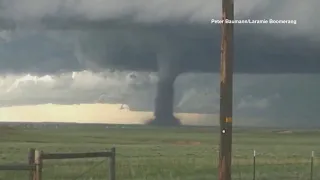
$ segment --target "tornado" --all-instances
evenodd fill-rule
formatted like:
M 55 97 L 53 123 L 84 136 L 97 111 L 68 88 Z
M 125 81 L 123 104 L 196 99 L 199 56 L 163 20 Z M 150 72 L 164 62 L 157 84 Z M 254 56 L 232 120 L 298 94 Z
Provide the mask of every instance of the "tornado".
M 157 54 L 158 73 L 157 92 L 155 99 L 154 119 L 151 120 L 147 123 L 151 125 L 168 126 L 174 126 L 181 125 L 180 120 L 174 116 L 174 83 L 177 77 L 181 72 L 179 66 L 179 61 L 178 57 L 173 53 L 163 52 Z

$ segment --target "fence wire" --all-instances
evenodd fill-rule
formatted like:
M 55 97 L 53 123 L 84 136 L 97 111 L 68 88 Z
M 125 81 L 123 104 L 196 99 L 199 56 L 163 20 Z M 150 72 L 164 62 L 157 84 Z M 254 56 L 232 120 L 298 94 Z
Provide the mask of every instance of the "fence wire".
M 27 165 L 28 163 L 28 148 L 18 147 L 15 146 L 14 143 L 7 143 L 3 142 L 5 143 L 1 143 L 0 150 L 0 165 L 14 165 L 18 164 Z M 29 177 L 30 173 L 29 171 L 19 171 L 8 170 L 4 171 L 0 171 L 0 180 L 8 180 L 6 179 L 14 180 L 18 180 L 25 179 Z
M 232 172 L 233 180 L 316 180 L 320 179 L 320 154 L 314 153 L 313 166 L 311 162 L 311 152 L 296 154 L 282 155 L 278 156 L 277 152 L 273 155 L 270 153 L 257 151 L 255 165 L 253 159 L 253 152 L 250 152 L 246 155 L 235 150 L 233 153 L 233 159 Z M 205 159 L 195 154 L 187 161 L 182 161 L 178 157 L 177 162 L 173 162 L 174 157 L 170 157 L 170 161 L 155 159 L 158 155 L 154 157 L 153 156 L 143 161 L 139 158 L 134 158 L 130 153 L 125 156 L 120 154 L 121 159 L 117 165 L 117 169 L 123 180 L 129 177 L 133 179 L 137 177 L 154 177 L 159 174 L 165 175 L 172 174 L 173 179 L 177 179 L 175 173 L 183 173 L 187 174 L 191 169 L 195 169 L 195 173 L 191 173 L 187 179 L 217 179 L 217 155 L 211 160 Z M 48 180 L 94 180 L 107 179 L 108 175 L 108 162 L 106 158 L 96 159 L 62 160 L 52 160 L 44 161 L 43 179 Z M 32 143 L 20 142 L 18 147 L 14 142 L 8 142 L 2 141 L 0 148 L 0 164 L 13 163 L 27 163 L 27 159 L 28 150 Z M 29 172 L 13 171 L 0 171 L 0 180 L 16 180 L 27 179 Z M 55 151 L 62 152 L 93 151 L 89 146 L 87 149 L 75 147 L 71 149 L 67 146 L 62 146 Z M 44 144 L 40 149 L 46 152 L 52 152 L 52 147 Z M 175 163 L 178 169 L 169 169 L 168 162 Z M 203 170 L 203 163 L 208 164 Z M 214 158 L 216 164 L 212 163 Z M 198 169 L 199 164 L 202 169 Z M 160 168 L 150 168 L 152 166 Z M 195 178 L 195 174 L 200 175 Z M 255 167 L 255 176 L 253 173 Z M 19 139 L 15 139 L 17 142 Z
M 44 161 L 43 170 L 43 179 L 48 180 L 83 180 L 104 180 L 108 178 L 108 173 L 109 167 L 106 159 L 81 159 L 77 160 L 73 159 L 75 160 L 52 160 Z
M 60 160 L 44 160 L 43 167 L 43 179 L 48 180 L 98 180 L 107 179 L 109 176 L 109 159 L 105 157 L 106 158 L 92 158 L 82 159 Z M 28 155 L 30 144 L 25 142 L 25 144 L 21 143 L 17 146 L 13 143 L 1 143 L 0 150 L 0 165 L 12 165 L 21 164 L 28 165 Z M 30 176 L 30 171 L 4 170 L 0 170 L 0 180 L 8 180 L 6 179 L 15 180 L 28 179 Z M 72 150 L 67 147 L 65 148 L 63 147 L 58 150 L 64 152 L 76 152 L 85 151 L 82 149 Z M 51 147 L 45 146 L 42 148 L 40 147 L 39 149 L 44 149 L 44 151 L 49 152 Z M 87 147 L 86 152 L 92 152 L 93 150 Z
M 313 156 L 308 157 L 304 155 L 295 155 L 291 157 L 268 157 L 261 153 L 257 153 L 257 155 L 252 157 L 251 159 L 248 157 L 245 159 L 235 155 L 233 158 L 232 171 L 232 179 L 243 180 L 316 180 L 320 179 L 320 173 L 319 158 L 313 154 Z

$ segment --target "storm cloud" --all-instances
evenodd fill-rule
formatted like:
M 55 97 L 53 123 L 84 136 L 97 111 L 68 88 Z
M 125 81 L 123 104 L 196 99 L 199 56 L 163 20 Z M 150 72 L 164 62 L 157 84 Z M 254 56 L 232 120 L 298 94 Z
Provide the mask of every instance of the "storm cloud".
M 218 72 L 220 55 L 220 24 L 210 24 L 211 19 L 221 19 L 221 1 L 202 0 L 198 1 L 177 1 L 153 0 L 127 1 L 123 0 L 113 1 L 109 0 L 105 1 L 59 0 L 54 1 L 44 0 L 0 0 L 0 26 L 2 30 L 0 34 L 0 72 L 5 75 L 30 73 L 39 77 L 48 74 L 57 76 L 75 71 L 90 70 L 97 73 L 108 70 L 141 71 L 158 71 L 159 59 L 172 59 L 178 63 L 179 72 Z M 316 96 L 316 92 L 312 93 L 304 87 L 318 88 L 316 75 L 295 75 L 291 73 L 319 73 L 320 69 L 319 40 L 320 25 L 317 8 L 320 2 L 315 0 L 300 1 L 296 0 L 267 1 L 257 0 L 235 0 L 236 19 L 273 19 L 296 20 L 298 24 L 235 24 L 235 69 L 237 73 L 271 74 L 280 73 L 285 75 L 242 75 L 248 79 L 238 80 L 236 91 L 236 115 L 241 116 L 263 117 L 268 120 L 278 120 L 298 122 L 298 119 L 316 119 L 315 110 L 317 99 L 311 97 Z M 209 78 L 205 75 L 193 75 L 194 81 L 182 83 L 179 77 L 177 81 L 176 110 L 216 113 L 218 105 L 216 101 L 218 92 L 211 89 L 218 89 L 218 76 Z M 65 97 L 60 94 L 45 101 L 41 100 L 36 102 L 42 103 L 51 101 L 59 103 L 90 102 L 97 96 L 107 92 L 114 92 L 108 88 L 116 85 L 110 85 L 96 94 L 85 90 L 84 94 Z M 149 101 L 153 101 L 154 91 L 150 89 L 146 104 L 133 98 L 125 100 L 143 108 L 152 107 Z M 144 97 L 144 91 L 140 90 L 132 91 L 127 91 L 133 93 L 132 97 Z M 214 81 L 216 85 L 205 83 L 198 85 L 199 81 Z M 37 98 L 27 98 L 24 103 L 35 102 Z M 301 81 L 305 82 L 303 86 L 295 87 Z M 20 95 L 15 99 L 24 99 L 26 95 Z M 309 94 L 303 100 L 301 93 Z M 244 84 L 250 83 L 250 87 L 244 88 Z M 3 102 L 11 103 L 15 98 Z M 72 88 L 62 83 L 66 89 Z M 122 98 L 130 96 L 124 95 L 118 95 Z M 206 102 L 211 105 L 200 105 Z M 64 90 L 67 95 L 69 90 Z M 139 89 L 142 86 L 134 86 Z M 197 109 L 196 104 L 201 107 Z
M 93 69 L 97 67 L 110 67 L 139 70 L 151 70 L 156 71 L 157 65 L 156 61 L 158 53 L 173 54 L 180 61 L 181 71 L 203 71 L 210 72 L 219 70 L 220 24 L 210 24 L 211 19 L 221 19 L 221 2 L 205 0 L 195 1 L 167 1 L 163 0 L 146 1 L 142 0 L 138 1 L 99 1 L 59 0 L 55 1 L 43 0 L 1 0 L 0 4 L 1 8 L 0 16 L 1 28 L 15 30 L 19 29 L 40 30 L 52 29 L 68 31 L 74 30 L 75 42 L 74 46 L 80 49 L 81 56 L 88 62 L 79 61 L 82 66 Z M 315 0 L 309 0 L 302 2 L 297 0 L 269 1 L 237 0 L 235 3 L 236 19 L 273 19 L 296 20 L 298 24 L 237 24 L 235 34 L 235 64 L 235 69 L 239 72 L 263 73 L 308 72 L 319 72 L 319 55 L 318 50 L 320 23 L 317 17 L 318 13 L 317 8 L 320 2 Z M 36 64 L 33 56 L 30 63 Z M 9 63 L 8 67 L 17 68 Z M 62 64 L 55 69 L 62 68 Z

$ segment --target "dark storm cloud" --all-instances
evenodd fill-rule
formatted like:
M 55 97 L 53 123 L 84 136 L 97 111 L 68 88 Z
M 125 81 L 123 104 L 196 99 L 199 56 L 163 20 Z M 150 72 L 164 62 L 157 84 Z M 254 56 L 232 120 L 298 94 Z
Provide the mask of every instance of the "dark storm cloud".
M 180 71 L 218 71 L 220 55 L 220 25 L 210 23 L 211 19 L 221 19 L 221 0 L 180 1 L 150 0 L 127 1 L 123 0 L 105 0 L 0 0 L 0 35 L 0 74 L 10 73 L 55 74 L 59 76 L 58 84 L 42 87 L 41 83 L 36 84 L 31 82 L 21 84 L 11 91 L 7 91 L 15 81 L 5 82 L 1 89 L 1 101 L 5 104 L 69 103 L 94 102 L 100 98 L 101 94 L 106 94 L 105 102 L 125 102 L 142 110 L 152 110 L 154 106 L 155 85 L 115 85 L 105 78 L 97 81 L 91 76 L 79 78 L 77 82 L 61 79 L 59 73 L 88 69 L 102 71 L 106 68 L 152 71 L 157 71 L 157 59 L 180 61 Z M 237 72 L 259 73 L 320 72 L 319 52 L 320 22 L 317 8 L 320 4 L 319 0 L 283 0 L 279 1 L 263 0 L 235 0 L 236 19 L 282 19 L 297 20 L 297 24 L 235 25 L 235 62 Z M 256 75 L 245 75 L 241 78 L 235 78 L 235 118 L 239 117 L 258 120 L 262 117 L 265 122 L 288 124 L 300 123 L 306 121 L 312 125 L 317 125 L 317 109 L 319 86 L 317 82 L 318 76 L 302 76 L 289 74 L 285 76 L 271 75 L 261 77 Z M 177 111 L 216 113 L 219 107 L 218 84 L 218 75 L 199 76 L 189 75 L 177 80 L 177 87 L 175 107 Z M 117 82 L 125 82 L 122 77 Z M 119 93 L 119 88 L 124 90 Z M 4 79 L 12 77 L 8 75 Z
M 146 1 L 142 0 L 138 1 L 86 1 L 58 0 L 54 1 L 44 0 L 1 0 L 0 4 L 2 9 L 0 13 L 1 27 L 17 29 L 25 28 L 30 29 L 38 29 L 81 30 L 78 45 L 77 57 L 81 65 L 91 68 L 103 67 L 112 67 L 136 70 L 156 70 L 158 53 L 165 53 L 175 57 L 179 61 L 181 70 L 186 71 L 219 71 L 220 25 L 209 23 L 212 18 L 220 19 L 221 10 L 221 2 L 205 0 L 199 1 Z M 313 0 L 302 1 L 294 0 L 270 1 L 239 0 L 235 2 L 237 19 L 286 19 L 297 20 L 297 24 L 236 25 L 235 47 L 236 55 L 236 68 L 237 72 L 260 73 L 301 72 L 319 72 L 320 66 L 318 49 L 319 45 L 319 23 L 317 7 L 320 5 L 319 1 Z M 43 59 L 43 55 L 39 57 L 29 57 L 30 64 L 35 64 L 34 59 Z M 10 64 L 6 66 L 18 69 L 17 65 Z M 60 69 L 62 65 L 50 69 Z M 68 61 L 75 61 L 71 57 Z M 76 62 L 71 64 L 79 66 Z
M 27 36 L 17 37 L 13 35 L 13 39 L 7 41 L 10 42 L 0 43 L 0 70 L 1 74 L 10 73 L 32 72 L 39 74 L 48 74 L 65 71 L 76 70 L 80 69 L 80 66 L 77 60 L 74 56 L 73 49 L 71 50 L 67 47 L 49 39 L 46 35 L 42 34 L 28 34 Z

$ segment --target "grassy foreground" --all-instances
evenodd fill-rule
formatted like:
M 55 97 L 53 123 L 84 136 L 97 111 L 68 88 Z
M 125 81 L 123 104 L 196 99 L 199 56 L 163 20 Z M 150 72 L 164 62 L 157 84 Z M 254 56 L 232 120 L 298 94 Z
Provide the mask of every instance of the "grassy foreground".
M 28 148 L 37 148 L 46 152 L 77 152 L 98 151 L 115 146 L 117 151 L 117 180 L 143 180 L 147 179 L 164 180 L 188 180 L 217 179 L 217 161 L 219 137 L 217 129 L 201 127 L 167 128 L 157 128 L 138 126 L 118 126 L 92 125 L 62 125 L 57 128 L 56 126 L 35 128 L 31 127 L 0 127 L 0 164 L 17 162 L 19 163 L 27 161 Z M 257 151 L 256 164 L 256 178 L 261 180 L 310 179 L 310 159 L 311 151 L 320 152 L 319 132 L 307 132 L 297 131 L 281 133 L 268 130 L 247 130 L 235 129 L 233 143 L 233 179 L 253 179 L 253 149 Z M 75 179 L 98 180 L 107 179 L 108 171 L 108 162 L 102 158 L 101 159 L 44 161 L 44 179 L 71 180 Z M 0 171 L 0 180 L 8 179 L 12 180 L 19 179 L 27 179 L 28 172 L 16 172 Z M 320 179 L 320 168 L 315 157 L 314 170 L 314 179 Z M 96 164 L 99 165 L 87 173 L 83 173 Z

